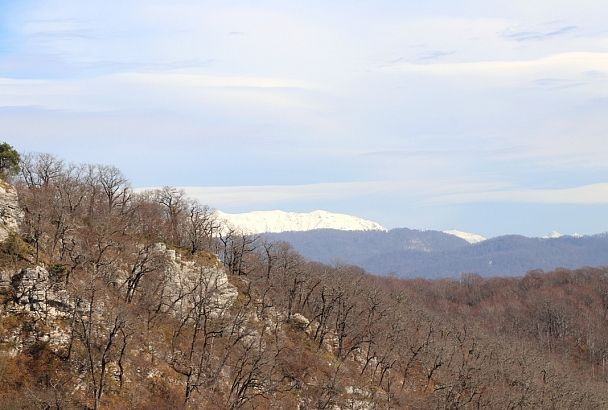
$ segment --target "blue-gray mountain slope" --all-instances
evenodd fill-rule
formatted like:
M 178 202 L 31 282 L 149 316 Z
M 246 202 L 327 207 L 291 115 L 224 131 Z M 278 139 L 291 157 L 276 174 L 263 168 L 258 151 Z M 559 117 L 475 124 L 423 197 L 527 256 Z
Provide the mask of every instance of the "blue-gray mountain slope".
M 287 232 L 263 235 L 268 239 L 288 242 L 308 259 L 329 263 L 344 263 L 357 265 L 375 274 L 395 274 L 402 277 L 423 277 L 427 278 L 456 277 L 463 273 L 475 273 L 485 276 L 520 276 L 533 269 L 552 270 L 558 268 L 576 268 L 586 266 L 608 266 L 608 234 L 579 237 L 566 236 L 552 239 L 532 238 L 515 235 L 503 236 L 487 240 L 477 244 L 471 244 L 457 237 L 436 231 L 420 231 L 402 228 L 384 232 L 351 232 L 332 230 L 317 230 L 302 232 Z

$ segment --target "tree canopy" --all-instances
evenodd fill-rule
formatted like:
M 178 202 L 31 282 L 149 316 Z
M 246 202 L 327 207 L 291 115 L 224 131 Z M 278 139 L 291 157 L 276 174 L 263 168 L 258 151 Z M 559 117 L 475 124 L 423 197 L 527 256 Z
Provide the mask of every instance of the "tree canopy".
M 10 175 L 14 175 L 18 173 L 20 169 L 19 165 L 20 163 L 20 156 L 18 152 L 9 144 L 5 142 L 0 144 L 0 174 L 3 176 Z

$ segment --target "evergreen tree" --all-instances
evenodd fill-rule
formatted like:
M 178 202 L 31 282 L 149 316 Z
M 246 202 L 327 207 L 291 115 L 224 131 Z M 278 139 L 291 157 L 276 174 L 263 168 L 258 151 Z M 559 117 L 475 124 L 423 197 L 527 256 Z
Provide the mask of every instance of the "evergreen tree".
M 20 169 L 19 165 L 20 163 L 20 156 L 18 152 L 9 143 L 3 142 L 0 146 L 0 175 L 5 176 L 10 175 L 14 175 L 18 173 Z

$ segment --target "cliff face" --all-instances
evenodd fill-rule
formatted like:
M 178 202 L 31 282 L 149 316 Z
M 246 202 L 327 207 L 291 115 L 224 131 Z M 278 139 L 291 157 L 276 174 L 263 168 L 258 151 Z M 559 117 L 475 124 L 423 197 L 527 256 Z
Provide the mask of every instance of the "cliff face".
M 19 315 L 30 330 L 36 328 L 29 322 L 43 319 L 49 328 L 60 329 L 60 322 L 68 318 L 85 317 L 90 304 L 77 292 L 67 286 L 61 276 L 52 272 L 41 265 L 22 269 L 13 274 L 0 271 L 0 294 L 5 296 L 5 304 L 0 306 L 0 319 L 5 315 Z M 196 291 L 203 297 L 205 307 L 211 318 L 218 318 L 233 305 L 238 296 L 238 290 L 229 282 L 224 268 L 215 255 L 210 255 L 207 263 L 203 265 L 184 260 L 173 250 L 168 249 L 164 243 L 158 243 L 148 250 L 147 258 L 155 259 L 158 268 L 167 279 L 165 290 L 159 296 L 159 304 L 166 306 L 174 305 L 176 300 L 183 301 L 179 306 L 166 309 L 166 313 L 176 317 L 180 314 L 179 308 L 189 310 L 195 306 L 184 296 Z M 23 350 L 23 344 L 36 339 L 35 335 L 29 335 L 20 345 Z M 120 276 L 120 283 L 128 283 L 127 271 Z M 32 332 L 21 329 L 14 337 L 16 341 L 20 338 L 16 336 Z M 60 339 L 65 342 L 69 342 L 69 334 L 64 334 Z M 65 343 L 54 346 L 58 349 L 66 348 Z M 46 335 L 46 340 L 51 339 Z
M 166 293 L 160 297 L 166 298 L 165 303 L 170 304 L 172 300 L 180 299 L 181 295 L 188 294 L 195 291 L 202 292 L 205 296 L 206 307 L 209 311 L 211 316 L 215 318 L 234 303 L 238 296 L 237 288 L 230 283 L 224 267 L 216 255 L 209 254 L 204 264 L 198 264 L 193 261 L 182 260 L 181 256 L 174 250 L 170 249 L 163 243 L 157 243 L 148 252 L 150 258 L 162 261 L 165 274 L 169 279 Z M 201 285 L 204 289 L 198 289 Z
M 23 212 L 19 206 L 17 193 L 14 187 L 4 182 L 0 181 L 0 241 L 6 240 L 10 234 L 17 231 L 23 218 Z

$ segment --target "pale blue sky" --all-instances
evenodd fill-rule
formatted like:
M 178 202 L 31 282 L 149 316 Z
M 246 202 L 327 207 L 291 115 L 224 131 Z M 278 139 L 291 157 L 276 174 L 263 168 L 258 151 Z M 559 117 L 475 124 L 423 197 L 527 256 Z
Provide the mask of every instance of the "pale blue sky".
M 220 1 L 0 1 L 0 137 L 23 151 L 49 152 L 70 161 L 107 163 L 119 166 L 137 187 L 168 185 L 194 187 L 202 201 L 228 212 L 268 209 L 303 211 L 322 209 L 359 215 L 395 227 L 469 230 L 491 236 L 506 233 L 541 235 L 551 231 L 590 233 L 608 231 L 608 8 L 602 0 L 424 1 Z

